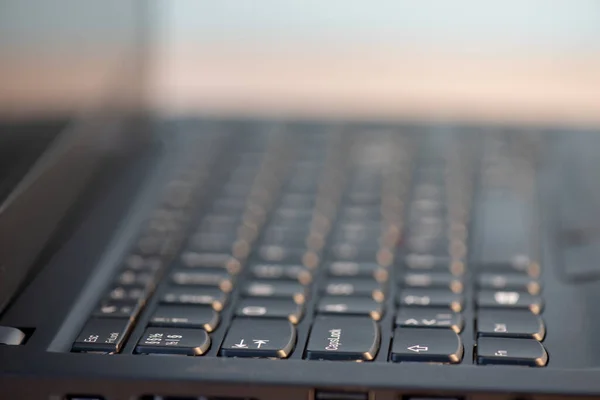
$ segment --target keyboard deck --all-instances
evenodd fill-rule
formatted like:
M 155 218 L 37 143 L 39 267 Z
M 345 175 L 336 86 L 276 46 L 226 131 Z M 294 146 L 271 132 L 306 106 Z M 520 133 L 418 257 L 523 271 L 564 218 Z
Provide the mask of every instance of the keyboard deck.
M 539 133 L 496 128 L 487 129 L 377 126 L 283 123 L 195 125 L 183 122 L 178 129 L 185 139 L 155 207 L 139 231 L 116 274 L 72 346 L 72 352 L 111 354 L 166 355 L 386 362 L 423 362 L 453 364 L 502 364 L 542 367 L 550 360 L 543 344 L 545 333 L 536 201 L 536 157 L 543 140 Z

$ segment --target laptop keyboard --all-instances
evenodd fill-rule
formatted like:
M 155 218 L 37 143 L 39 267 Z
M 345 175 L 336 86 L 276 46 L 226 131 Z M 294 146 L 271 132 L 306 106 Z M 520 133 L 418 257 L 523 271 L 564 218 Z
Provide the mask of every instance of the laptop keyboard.
M 383 362 L 422 362 L 456 364 L 503 364 L 543 367 L 549 357 L 542 343 L 545 335 L 536 225 L 535 190 L 535 166 L 540 134 L 499 128 L 402 126 L 348 126 L 320 124 L 223 124 L 211 128 L 182 124 L 184 142 L 155 209 L 143 225 L 117 273 L 74 343 L 71 351 L 108 354 L 171 355 Z

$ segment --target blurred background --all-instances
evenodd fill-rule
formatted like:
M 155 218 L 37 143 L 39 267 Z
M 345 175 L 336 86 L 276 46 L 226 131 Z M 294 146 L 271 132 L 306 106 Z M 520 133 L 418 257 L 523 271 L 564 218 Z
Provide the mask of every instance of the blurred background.
M 95 104 L 101 98 L 131 104 L 143 99 L 146 106 L 166 113 L 197 112 L 211 113 L 316 114 L 383 116 L 425 115 L 445 117 L 541 120 L 598 121 L 600 98 L 600 2 L 592 0 L 516 1 L 428 1 L 300 0 L 244 2 L 230 0 L 134 1 L 93 1 L 59 0 L 48 2 L 5 0 L 0 1 L 0 110 L 4 113 L 35 108 L 39 111 L 80 108 L 82 104 Z

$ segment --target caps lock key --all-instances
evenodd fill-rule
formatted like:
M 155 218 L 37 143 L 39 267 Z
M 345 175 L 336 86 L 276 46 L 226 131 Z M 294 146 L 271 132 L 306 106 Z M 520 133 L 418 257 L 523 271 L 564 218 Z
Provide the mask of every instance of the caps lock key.
M 369 317 L 365 316 L 320 316 L 315 319 L 306 351 L 306 358 L 315 360 L 324 359 L 322 360 L 370 361 L 374 359 L 379 349 L 380 343 L 380 330 L 378 324 Z

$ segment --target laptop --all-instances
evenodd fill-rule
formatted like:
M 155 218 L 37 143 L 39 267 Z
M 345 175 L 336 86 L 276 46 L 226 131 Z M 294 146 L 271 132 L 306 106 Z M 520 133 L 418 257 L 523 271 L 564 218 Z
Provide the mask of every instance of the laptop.
M 600 395 L 600 346 L 597 342 L 600 244 L 597 218 L 600 133 L 592 111 L 588 120 L 542 118 L 538 121 L 461 114 L 428 113 L 368 115 L 325 110 L 283 114 L 280 108 L 270 114 L 248 104 L 244 113 L 234 94 L 232 111 L 222 111 L 223 97 L 206 109 L 201 101 L 184 112 L 166 112 L 146 97 L 152 85 L 148 40 L 156 36 L 148 17 L 171 15 L 155 4 L 110 1 L 94 4 L 66 1 L 51 6 L 37 5 L 34 14 L 25 2 L 10 2 L 2 12 L 9 67 L 1 75 L 13 91 L 0 97 L 7 134 L 0 139 L 3 156 L 0 271 L 0 398 L 64 400 L 374 400 L 585 399 Z M 41 60 L 31 71 L 31 53 Z M 187 90 L 176 85 L 171 95 Z

